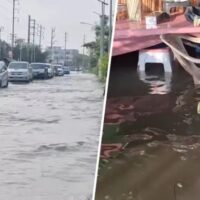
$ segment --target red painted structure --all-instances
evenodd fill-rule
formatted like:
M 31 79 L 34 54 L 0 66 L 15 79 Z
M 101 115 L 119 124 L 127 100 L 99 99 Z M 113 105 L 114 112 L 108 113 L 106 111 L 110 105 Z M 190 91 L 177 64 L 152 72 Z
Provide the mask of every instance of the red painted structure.
M 188 22 L 183 14 L 178 14 L 180 15 L 172 15 L 170 21 L 162 23 L 157 26 L 157 28 L 151 29 L 147 29 L 144 21 L 140 22 L 135 22 L 127 20 L 125 20 L 117 21 L 116 24 L 114 40 L 113 47 L 113 56 L 119 55 L 127 53 L 152 46 L 161 43 L 159 36 L 161 34 L 166 34 L 170 33 L 177 34 L 181 34 L 185 33 L 192 34 L 200 33 L 200 27 L 194 27 L 193 24 Z

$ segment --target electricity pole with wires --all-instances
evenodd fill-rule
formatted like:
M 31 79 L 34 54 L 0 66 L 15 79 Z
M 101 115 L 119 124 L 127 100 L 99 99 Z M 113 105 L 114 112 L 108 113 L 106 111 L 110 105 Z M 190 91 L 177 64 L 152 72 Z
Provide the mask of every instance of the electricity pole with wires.
M 2 45 L 1 34 L 4 28 L 2 25 L 0 28 L 0 59 L 2 59 L 2 50 L 1 52 Z
M 27 52 L 28 61 L 30 62 L 31 61 L 30 54 L 30 44 L 31 30 L 31 17 L 32 16 L 28 15 L 28 32 L 27 45 L 28 45 Z
M 51 62 L 53 62 L 54 55 L 53 54 L 53 47 L 55 43 L 55 28 L 52 28 L 51 33 Z
M 42 39 L 44 35 L 44 29 L 45 29 L 41 24 L 39 27 L 39 36 L 38 34 L 39 38 L 39 46 L 41 50 L 42 43 Z
M 66 48 L 67 46 L 67 39 L 68 35 L 66 31 L 65 33 L 65 44 L 64 49 L 65 47 L 64 52 L 64 65 L 68 64 L 67 63 L 67 54 L 66 56 L 67 52 Z
M 110 18 L 109 27 L 109 46 L 108 44 L 109 50 L 111 46 L 112 32 L 112 27 L 113 15 L 112 17 L 113 13 L 113 2 L 112 1 L 114 0 L 110 0 L 110 15 L 109 20 Z
M 32 41 L 31 56 L 31 62 L 35 61 L 35 37 L 36 33 L 35 35 L 36 27 L 36 20 L 35 19 L 31 19 L 30 22 L 30 35 L 32 35 Z
M 12 0 L 13 11 L 12 12 L 12 35 L 11 48 L 12 56 L 11 56 L 13 59 L 13 50 L 15 42 L 15 23 L 16 15 L 15 17 L 16 13 L 16 2 L 19 0 Z
M 83 40 L 83 54 L 82 52 L 83 56 L 82 60 L 83 64 L 82 62 L 83 68 L 85 68 L 85 44 L 86 40 L 86 36 L 84 33 Z M 78 72 L 80 70 L 78 65 Z
M 106 0 L 98 0 L 101 4 L 101 11 L 102 9 L 101 18 L 101 27 L 100 42 L 100 61 L 101 63 L 104 53 L 104 43 L 105 27 L 105 6 L 109 4 L 104 1 Z M 98 73 L 101 78 L 101 71 L 99 66 L 99 71 Z

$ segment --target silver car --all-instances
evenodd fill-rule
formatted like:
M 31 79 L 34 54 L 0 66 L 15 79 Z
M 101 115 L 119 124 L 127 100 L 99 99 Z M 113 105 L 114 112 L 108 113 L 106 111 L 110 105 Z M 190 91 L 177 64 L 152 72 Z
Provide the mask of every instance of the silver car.
M 6 64 L 2 61 L 0 61 L 0 87 L 7 87 L 8 85 L 8 73 Z
M 33 77 L 32 72 L 32 68 L 29 64 L 28 62 L 11 62 L 8 67 L 8 73 L 9 81 L 25 81 L 29 82 L 32 81 Z
M 48 76 L 48 78 L 53 78 L 55 74 L 55 72 L 54 68 L 51 64 L 47 64 Z

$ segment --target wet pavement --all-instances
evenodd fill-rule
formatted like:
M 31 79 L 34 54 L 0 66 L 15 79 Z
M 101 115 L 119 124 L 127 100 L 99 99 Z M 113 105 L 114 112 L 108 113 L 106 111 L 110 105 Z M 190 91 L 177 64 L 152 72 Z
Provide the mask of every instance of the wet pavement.
M 92 193 L 93 187 L 100 127 L 103 97 L 102 85 L 94 75 L 88 74 L 75 73 L 68 76 L 60 77 L 56 77 L 50 80 L 37 80 L 30 84 L 9 84 L 9 88 L 0 90 L 0 139 L 1 143 L 0 148 L 0 200 L 62 200 L 87 199 Z
M 106 110 L 104 130 L 102 145 L 96 196 L 97 200 L 158 200 L 198 200 L 200 195 L 199 191 L 200 185 L 200 115 L 197 108 L 200 101 L 200 87 L 194 87 L 192 79 L 187 75 L 177 63 L 174 64 L 173 73 L 164 73 L 160 71 L 153 73 L 139 73 L 136 69 L 134 63 L 134 54 L 127 65 L 128 59 L 123 59 L 121 63 L 116 59 L 113 65 L 111 72 Z

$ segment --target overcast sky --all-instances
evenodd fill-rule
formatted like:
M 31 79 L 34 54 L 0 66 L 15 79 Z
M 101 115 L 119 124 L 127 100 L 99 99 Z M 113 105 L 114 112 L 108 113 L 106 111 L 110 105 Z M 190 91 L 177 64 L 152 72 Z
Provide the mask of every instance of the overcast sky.
M 101 12 L 101 7 L 100 3 L 96 0 L 19 0 L 19 5 L 17 4 L 17 8 L 16 17 L 19 19 L 16 19 L 16 34 L 18 38 L 23 38 L 27 40 L 27 36 L 28 14 L 29 14 L 35 19 L 37 24 L 41 24 L 45 27 L 44 38 L 42 42 L 43 46 L 50 46 L 51 28 L 54 27 L 56 28 L 56 46 L 64 46 L 64 34 L 65 30 L 68 34 L 67 48 L 72 48 L 81 49 L 81 45 L 83 44 L 83 35 L 86 34 L 86 42 L 93 40 L 94 36 L 94 31 L 92 31 L 91 26 L 79 24 L 82 21 L 93 24 L 99 23 L 99 17 L 92 13 L 95 11 L 99 13 Z M 10 37 L 12 21 L 12 0 L 0 0 L 1 14 L 0 21 L 0 25 L 4 27 L 4 31 L 2 33 L 2 39 L 10 42 Z M 107 5 L 106 13 L 108 14 L 109 8 Z M 38 36 L 35 41 L 38 43 Z M 109 3 L 109 0 L 105 1 Z

